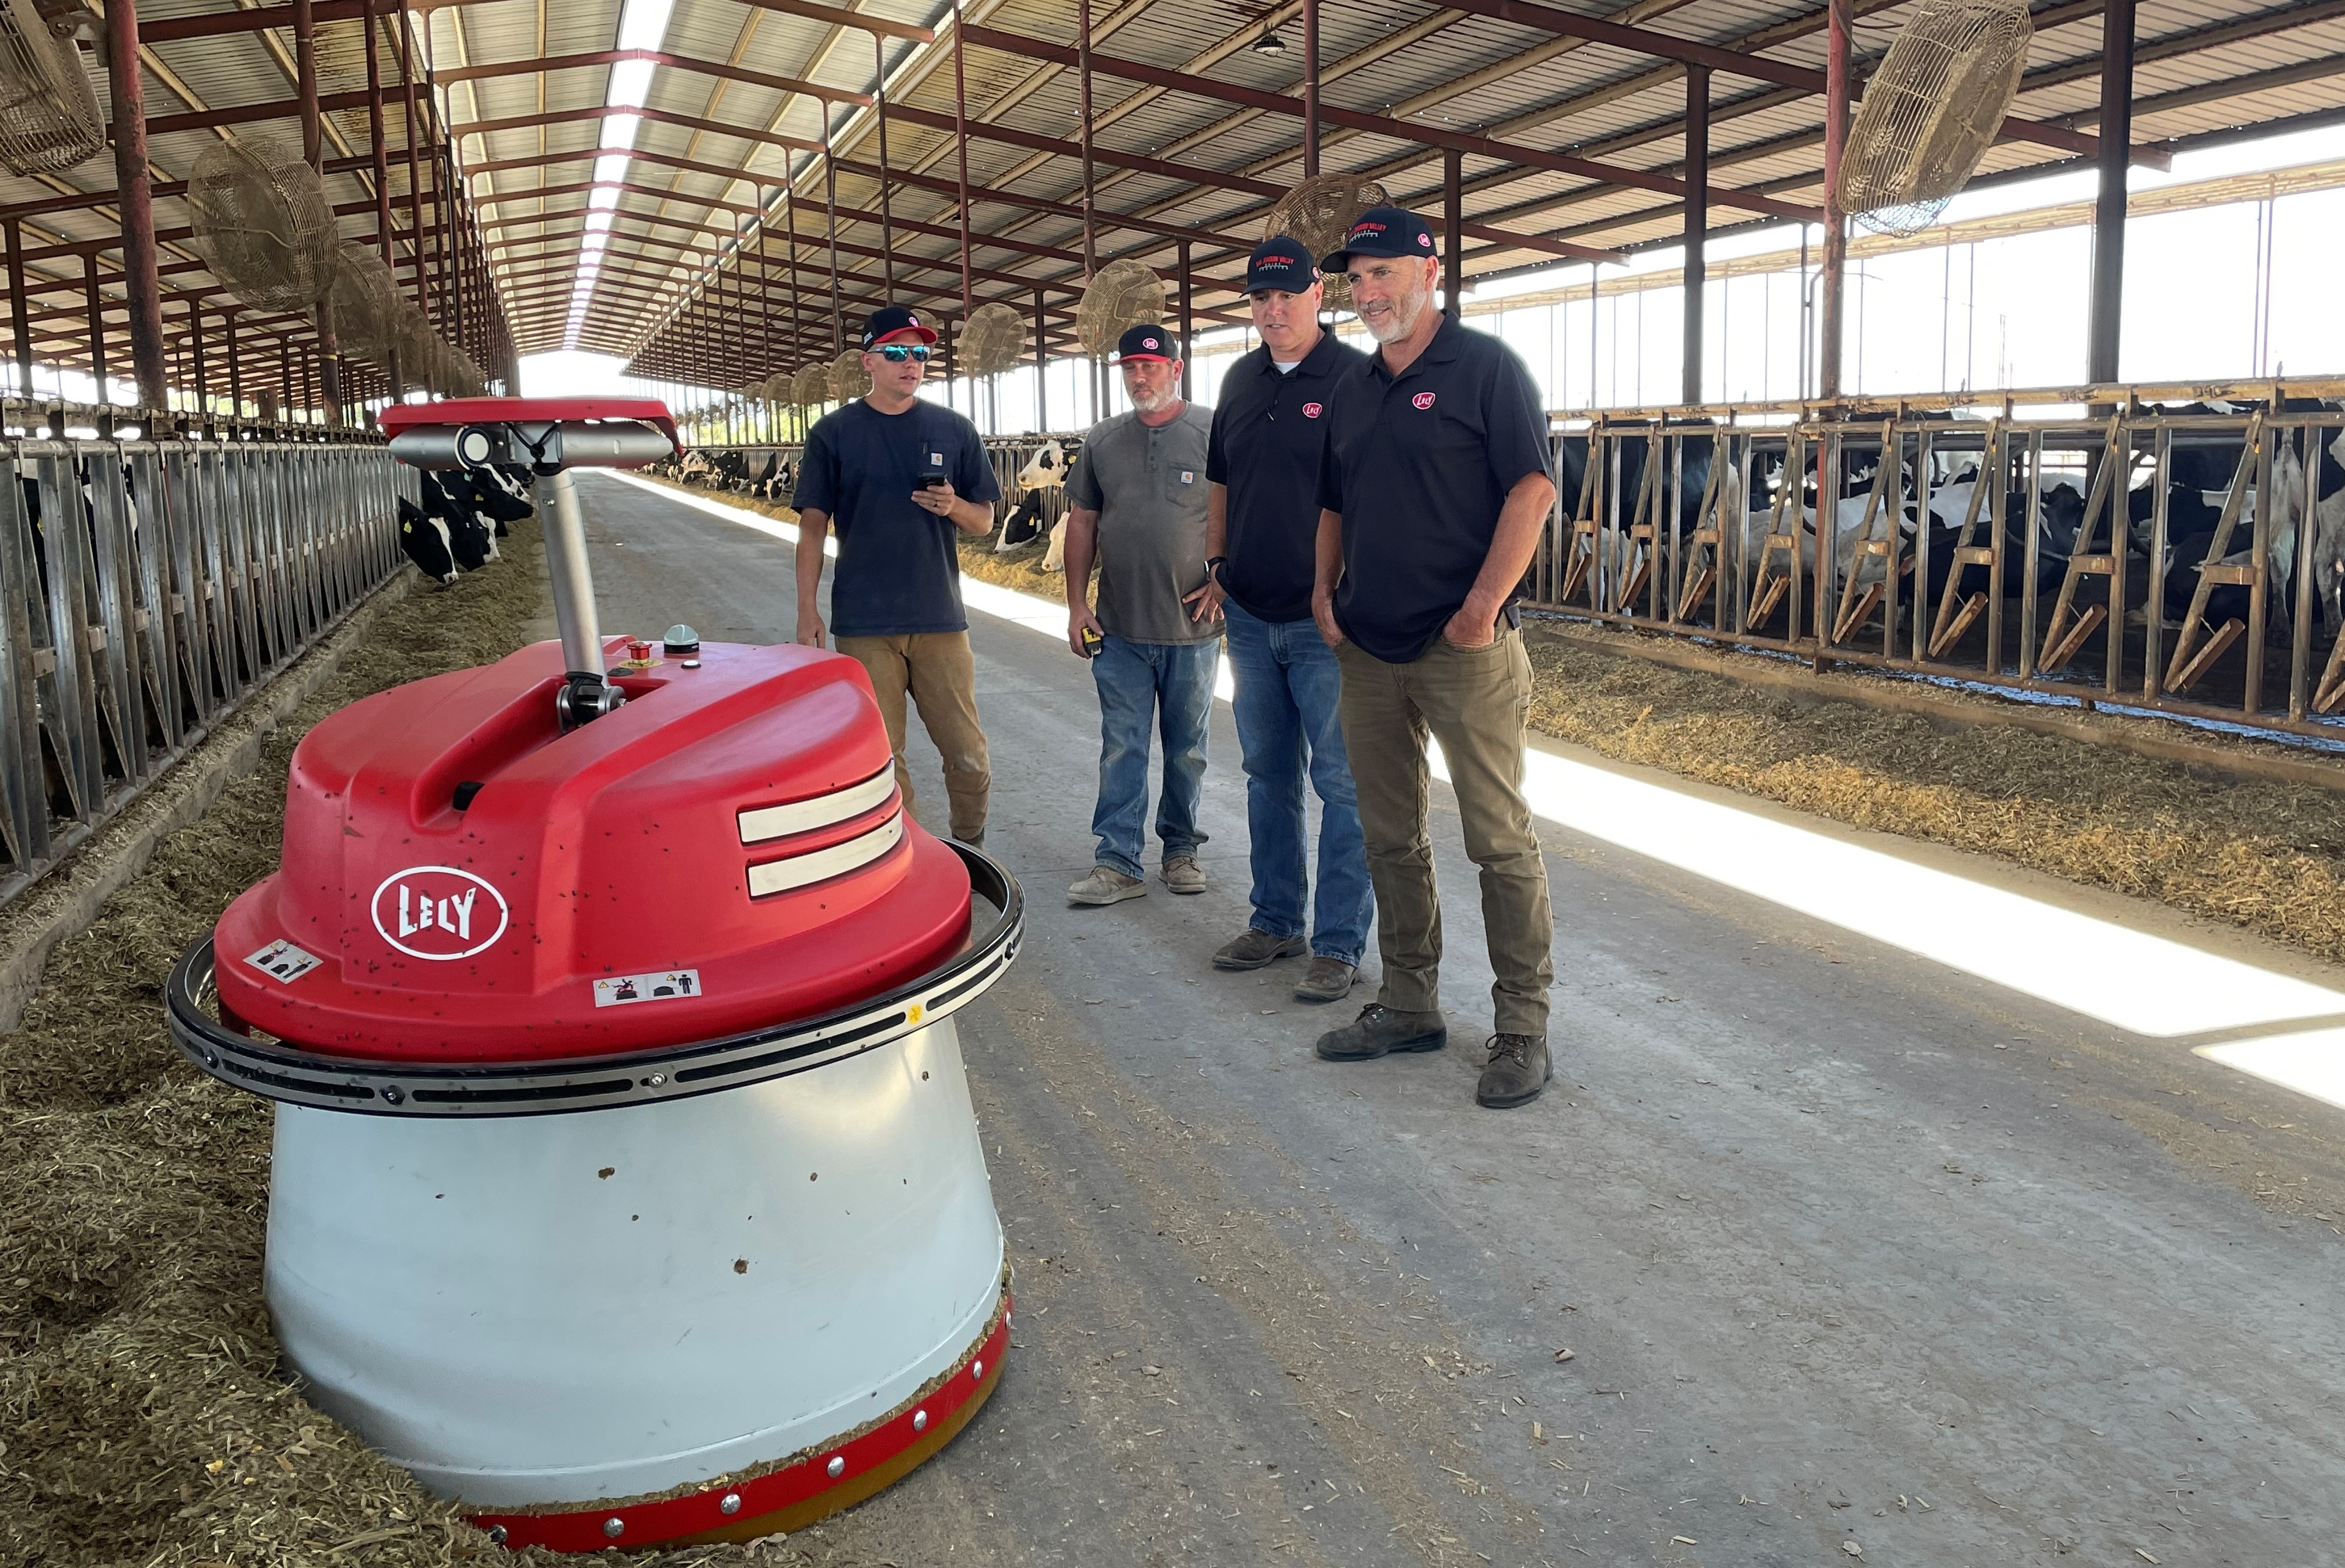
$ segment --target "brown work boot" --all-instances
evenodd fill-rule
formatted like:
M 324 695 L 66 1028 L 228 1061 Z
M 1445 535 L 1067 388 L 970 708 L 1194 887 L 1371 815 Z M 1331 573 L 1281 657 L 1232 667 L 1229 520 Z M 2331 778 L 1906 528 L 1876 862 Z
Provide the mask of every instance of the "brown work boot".
M 1262 968 L 1282 958 L 1301 954 L 1306 950 L 1307 943 L 1302 936 L 1282 938 L 1255 928 L 1250 928 L 1237 938 L 1225 945 L 1213 956 L 1212 965 L 1219 970 L 1245 971 Z
M 1392 1052 L 1420 1052 L 1442 1049 L 1447 1041 L 1446 1021 L 1438 1011 L 1400 1012 L 1374 1002 L 1364 1007 L 1355 1024 L 1323 1035 L 1316 1043 L 1316 1055 L 1330 1061 L 1353 1061 L 1373 1059 Z
M 1067 890 L 1070 904 L 1086 905 L 1104 905 L 1145 895 L 1147 889 L 1142 879 L 1128 876 L 1112 867 L 1100 864 Z
M 1552 1060 L 1545 1037 L 1496 1033 L 1487 1043 L 1488 1060 L 1477 1084 L 1477 1103 L 1487 1108 L 1504 1108 L 1525 1105 L 1539 1097 L 1552 1075 Z
M 1298 1001 L 1326 1003 L 1341 1000 L 1349 994 L 1357 979 L 1357 966 L 1326 956 L 1315 956 L 1292 993 Z
M 1166 857 L 1161 868 L 1161 878 L 1173 894 L 1194 895 L 1205 892 L 1209 885 L 1194 855 L 1183 854 Z

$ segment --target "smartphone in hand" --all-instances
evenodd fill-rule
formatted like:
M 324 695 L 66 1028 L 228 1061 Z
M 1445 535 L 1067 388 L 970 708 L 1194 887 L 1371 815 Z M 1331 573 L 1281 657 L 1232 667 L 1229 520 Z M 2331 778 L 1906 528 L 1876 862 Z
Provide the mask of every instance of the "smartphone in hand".
M 944 488 L 949 484 L 949 477 L 942 468 L 923 468 L 917 475 L 916 481 L 919 487 L 924 489 Z

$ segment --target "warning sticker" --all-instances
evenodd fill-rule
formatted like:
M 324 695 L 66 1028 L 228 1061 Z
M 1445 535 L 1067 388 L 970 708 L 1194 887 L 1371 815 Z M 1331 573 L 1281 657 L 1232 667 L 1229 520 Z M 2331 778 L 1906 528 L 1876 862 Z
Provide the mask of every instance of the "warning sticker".
M 247 956 L 244 962 L 279 982 L 289 984 L 319 966 L 323 962 L 321 958 L 280 939 Z
M 701 994 L 698 970 L 689 968 L 657 973 L 598 978 L 594 983 L 594 1007 L 601 1007 L 694 996 Z

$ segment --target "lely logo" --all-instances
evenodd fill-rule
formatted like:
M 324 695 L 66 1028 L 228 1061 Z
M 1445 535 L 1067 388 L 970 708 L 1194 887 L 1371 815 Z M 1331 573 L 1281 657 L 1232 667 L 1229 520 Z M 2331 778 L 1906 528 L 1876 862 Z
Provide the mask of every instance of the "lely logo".
M 402 953 L 422 959 L 439 961 L 462 959 L 482 951 L 502 936 L 509 922 L 509 909 L 502 895 L 481 876 L 453 867 L 429 865 L 405 869 L 385 879 L 375 891 L 371 910 L 374 925 L 386 942 Z
M 1430 249 L 1434 241 L 1428 232 L 1420 231 L 1416 237 L 1416 241 L 1421 248 Z
M 1425 391 L 1417 394 L 1412 399 L 1413 406 L 1420 410 L 1429 410 L 1435 405 L 1436 394 L 1431 391 Z
M 1303 405 L 1301 410 L 1305 419 L 1317 420 L 1323 412 L 1323 404 L 1316 402 L 1309 402 Z
M 1159 340 L 1152 337 L 1142 339 L 1142 348 L 1152 350 L 1160 347 Z

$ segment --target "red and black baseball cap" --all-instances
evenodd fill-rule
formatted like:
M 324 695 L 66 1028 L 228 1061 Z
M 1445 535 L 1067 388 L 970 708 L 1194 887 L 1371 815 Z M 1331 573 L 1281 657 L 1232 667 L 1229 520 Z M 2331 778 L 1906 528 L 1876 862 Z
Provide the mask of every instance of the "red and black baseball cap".
M 1297 239 L 1281 234 L 1264 240 L 1250 255 L 1242 292 L 1248 295 L 1270 289 L 1301 295 L 1318 281 L 1317 268 L 1311 251 Z
M 885 342 L 907 337 L 932 346 L 939 340 L 939 333 L 921 320 L 913 310 L 901 306 L 886 306 L 873 311 L 868 317 L 860 339 L 860 347 L 868 351 Z
M 1152 360 L 1173 362 L 1181 359 L 1181 349 L 1174 338 L 1161 327 L 1143 324 L 1128 329 L 1120 339 L 1116 357 L 1117 362 Z
M 1353 257 L 1386 258 L 1412 256 L 1434 259 L 1437 255 L 1436 238 L 1427 221 L 1413 212 L 1396 207 L 1379 207 L 1367 209 L 1352 225 L 1341 248 L 1320 260 L 1322 273 L 1345 273 Z

